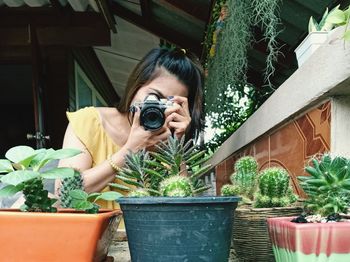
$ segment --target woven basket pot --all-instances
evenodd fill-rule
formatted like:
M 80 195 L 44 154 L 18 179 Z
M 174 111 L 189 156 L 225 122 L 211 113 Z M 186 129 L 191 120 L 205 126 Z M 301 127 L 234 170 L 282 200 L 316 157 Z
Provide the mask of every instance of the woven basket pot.
M 239 261 L 270 262 L 275 261 L 271 243 L 268 232 L 267 223 L 267 218 L 276 217 L 295 216 L 301 214 L 302 210 L 300 207 L 277 207 L 273 208 L 236 208 L 233 225 L 234 229 L 232 236 L 232 244 Z

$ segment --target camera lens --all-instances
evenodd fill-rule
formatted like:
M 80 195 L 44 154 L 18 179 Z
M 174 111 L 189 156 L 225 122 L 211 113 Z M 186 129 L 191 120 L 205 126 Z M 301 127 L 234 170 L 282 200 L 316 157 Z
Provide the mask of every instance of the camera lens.
M 157 107 L 148 107 L 143 110 L 141 110 L 140 121 L 141 121 L 141 125 L 144 126 L 145 129 L 150 130 L 156 130 L 162 127 L 165 121 L 165 117 L 163 111 Z

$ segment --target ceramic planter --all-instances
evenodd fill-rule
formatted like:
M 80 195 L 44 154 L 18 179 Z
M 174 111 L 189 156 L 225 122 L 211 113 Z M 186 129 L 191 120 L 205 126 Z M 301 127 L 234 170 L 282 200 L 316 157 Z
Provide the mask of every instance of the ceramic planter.
M 48 261 L 52 262 L 73 261 L 77 262 L 98 261 L 102 261 L 106 257 L 111 238 L 111 234 L 118 224 L 121 216 L 121 210 L 116 210 L 112 211 L 106 210 L 101 210 L 99 214 L 86 214 L 74 211 L 60 211 L 57 213 L 47 213 L 21 212 L 17 210 L 0 210 L 0 243 L 1 257 L 5 258 L 9 262 L 34 261 Z
M 296 56 L 298 63 L 299 68 L 319 47 L 326 42 L 328 38 L 329 32 L 321 32 L 317 31 L 319 32 L 313 32 L 309 33 L 305 39 L 302 42 L 295 50 Z
M 118 199 L 123 213 L 131 256 L 132 261 L 152 262 L 163 261 L 161 262 L 206 261 L 218 261 L 223 262 L 228 260 L 232 227 L 233 214 L 240 198 L 236 197 L 194 197 L 182 198 L 160 197 L 147 197 L 143 198 L 122 198 Z
M 293 217 L 281 217 L 279 218 L 268 218 L 268 224 L 269 232 L 275 256 L 277 262 L 306 262 L 310 261 L 315 262 L 346 262 L 350 261 L 350 222 L 324 223 L 303 223 L 301 224 L 290 222 Z

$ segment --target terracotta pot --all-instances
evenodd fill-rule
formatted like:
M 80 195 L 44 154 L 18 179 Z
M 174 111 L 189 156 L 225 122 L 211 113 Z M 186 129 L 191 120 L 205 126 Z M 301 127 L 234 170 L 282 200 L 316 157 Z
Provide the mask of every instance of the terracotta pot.
M 95 261 L 102 261 L 106 257 L 111 239 L 111 235 L 118 225 L 121 215 L 121 210 L 101 210 L 99 214 L 86 214 L 81 212 L 70 210 L 61 210 L 57 213 L 45 213 L 23 212 L 16 210 L 8 210 L 0 209 L 0 245 L 1 257 L 6 259 L 7 262 L 24 261 L 48 261 L 52 262 L 57 261 L 71 261 L 80 262 Z
M 310 261 L 315 262 L 350 262 L 350 222 L 324 223 L 301 223 L 301 224 L 290 222 L 293 217 L 281 217 L 279 218 L 271 218 L 267 219 L 269 232 L 275 256 L 277 262 L 306 262 Z

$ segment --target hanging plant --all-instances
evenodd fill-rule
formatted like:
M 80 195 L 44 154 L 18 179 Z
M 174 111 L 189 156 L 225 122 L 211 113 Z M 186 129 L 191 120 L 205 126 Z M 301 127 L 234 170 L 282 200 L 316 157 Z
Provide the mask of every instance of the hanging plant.
M 267 42 L 268 56 L 266 61 L 265 80 L 268 85 L 271 86 L 270 78 L 274 71 L 274 63 L 277 59 L 278 53 L 278 48 L 276 39 L 278 34 L 277 27 L 279 23 L 278 12 L 278 5 L 281 0 L 228 0 L 226 3 L 228 10 L 228 16 L 225 20 L 222 32 L 218 35 L 216 53 L 212 58 L 209 54 L 207 61 L 208 75 L 206 82 L 206 111 L 223 112 L 217 107 L 223 102 L 219 99 L 213 99 L 218 93 L 223 94 L 229 85 L 240 87 L 247 85 L 247 74 L 248 64 L 247 53 L 254 40 L 253 30 L 253 26 L 259 26 L 263 33 L 264 38 Z
M 211 45 L 210 52 L 207 45 L 207 56 L 206 67 L 207 71 L 206 86 L 206 118 L 210 127 L 221 130 L 221 132 L 216 132 L 214 137 L 206 143 L 206 148 L 215 151 L 233 132 L 239 128 L 260 105 L 264 102 L 274 89 L 269 78 L 274 74 L 275 69 L 274 65 L 279 55 L 277 39 L 278 32 L 277 27 L 280 22 L 278 15 L 280 0 L 229 0 L 214 7 L 213 12 L 219 13 L 223 6 L 226 6 L 228 15 L 222 23 L 222 29 L 215 36 L 215 31 L 211 29 L 217 24 L 218 19 L 209 27 L 207 35 L 207 40 Z M 248 51 L 254 42 L 254 30 L 257 26 L 262 31 L 263 39 L 266 43 L 267 55 L 265 72 L 264 73 L 265 87 L 257 89 L 252 84 L 248 83 L 246 74 L 248 69 Z M 243 101 L 246 106 L 241 106 Z M 215 40 L 210 42 L 208 39 Z

